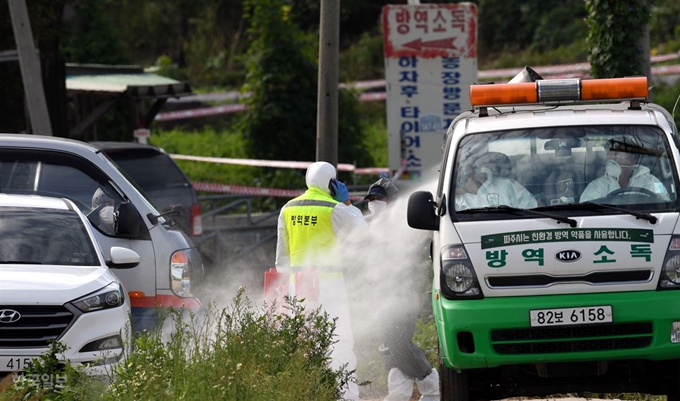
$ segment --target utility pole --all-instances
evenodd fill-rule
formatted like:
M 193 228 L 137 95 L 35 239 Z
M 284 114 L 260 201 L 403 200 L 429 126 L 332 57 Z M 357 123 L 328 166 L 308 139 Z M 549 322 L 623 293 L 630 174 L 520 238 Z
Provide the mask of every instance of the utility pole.
M 650 53 L 651 49 L 650 46 L 649 23 L 646 23 L 643 29 L 643 34 L 640 38 L 640 42 L 638 45 L 642 52 L 642 73 L 647 77 L 648 81 L 648 85 L 652 86 L 651 61 Z M 652 102 L 653 92 L 654 91 L 650 91 L 648 97 L 648 101 Z M 641 0 L 643 6 L 646 7 L 647 5 L 647 0 Z
M 29 118 L 30 128 L 29 132 L 33 134 L 52 135 L 52 132 L 42 79 L 39 60 L 35 46 L 28 12 L 25 0 L 8 0 L 9 7 L 17 50 Z
M 338 70 L 339 48 L 339 28 L 340 0 L 321 0 L 320 19 L 319 62 L 317 112 L 317 148 L 316 161 L 325 161 L 337 167 L 338 161 Z

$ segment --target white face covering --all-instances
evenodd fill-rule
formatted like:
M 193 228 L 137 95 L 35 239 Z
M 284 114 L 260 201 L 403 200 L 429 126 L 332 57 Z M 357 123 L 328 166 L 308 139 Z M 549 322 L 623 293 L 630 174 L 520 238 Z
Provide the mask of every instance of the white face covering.
M 114 212 L 114 207 L 112 206 L 104 206 L 99 212 L 99 217 L 101 222 L 109 226 L 113 226 L 115 221 Z
M 482 167 L 480 170 L 480 171 L 482 174 L 486 174 L 486 178 L 485 183 L 491 181 L 493 177 L 493 175 L 490 169 L 486 167 Z
M 377 213 L 382 211 L 386 209 L 386 207 L 387 203 L 385 201 L 373 200 L 368 203 L 368 210 L 372 213 Z
M 605 170 L 607 175 L 608 175 L 616 179 L 621 175 L 622 169 L 620 165 L 614 160 L 611 159 L 607 161 Z

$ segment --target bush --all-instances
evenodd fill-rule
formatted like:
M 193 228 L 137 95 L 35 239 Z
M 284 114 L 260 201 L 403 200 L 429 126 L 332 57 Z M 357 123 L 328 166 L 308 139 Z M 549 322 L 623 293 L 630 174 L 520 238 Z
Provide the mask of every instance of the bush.
M 330 347 L 333 343 L 334 321 L 316 311 L 308 311 L 293 298 L 286 306 L 288 314 L 273 313 L 274 307 L 257 312 L 248 299 L 243 297 L 243 286 L 230 307 L 220 310 L 212 306 L 208 307 L 204 316 L 183 317 L 178 311 L 171 311 L 169 317 L 174 328 L 170 334 L 159 330 L 141 335 L 135 343 L 135 351 L 128 360 L 116 373 L 117 378 L 104 395 L 105 400 L 206 400 L 210 399 L 231 400 L 336 400 L 339 395 L 339 385 L 348 380 L 349 372 L 335 371 L 329 368 Z
M 285 307 L 287 314 L 274 313 L 275 306 L 264 305 L 259 311 L 243 296 L 244 290 L 242 286 L 230 307 L 219 309 L 210 305 L 202 316 L 186 315 L 171 309 L 159 309 L 166 317 L 166 328 L 140 334 L 135 341 L 133 353 L 111 373 L 115 380 L 105 389 L 99 381 L 89 379 L 68 364 L 64 365 L 55 357 L 61 351 L 57 346 L 43 358 L 46 363 L 38 363 L 26 374 L 52 374 L 65 371 L 68 378 L 66 385 L 48 391 L 28 379 L 17 380 L 13 384 L 11 377 L 3 381 L 0 387 L 0 401 L 45 399 L 56 400 L 202 400 L 214 399 L 242 401 L 277 400 L 284 401 L 293 400 L 335 401 L 340 397 L 340 387 L 350 379 L 350 371 L 330 369 L 330 348 L 334 342 L 335 321 L 318 310 L 308 311 L 295 299 L 289 299 Z

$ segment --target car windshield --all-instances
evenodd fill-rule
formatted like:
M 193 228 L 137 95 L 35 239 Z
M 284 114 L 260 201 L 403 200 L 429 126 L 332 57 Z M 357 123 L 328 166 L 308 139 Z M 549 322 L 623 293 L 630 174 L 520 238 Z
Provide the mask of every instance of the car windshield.
M 604 209 L 596 205 L 613 205 L 625 210 L 663 211 L 673 209 L 677 200 L 677 176 L 664 133 L 659 128 L 648 126 L 572 126 L 499 131 L 467 135 L 458 144 L 452 185 L 454 190 L 453 208 L 459 212 L 502 212 L 502 206 L 570 213 L 576 210 L 596 209 L 600 213 Z
M 100 264 L 94 245 L 82 221 L 76 212 L 72 210 L 62 210 L 22 207 L 0 207 L 0 264 L 30 264 L 84 266 L 96 266 Z

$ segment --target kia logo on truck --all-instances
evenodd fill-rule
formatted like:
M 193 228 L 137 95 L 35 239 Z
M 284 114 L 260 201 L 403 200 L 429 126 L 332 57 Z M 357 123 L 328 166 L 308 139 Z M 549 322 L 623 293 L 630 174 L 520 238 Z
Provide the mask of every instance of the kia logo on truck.
M 575 250 L 566 250 L 556 253 L 555 257 L 558 261 L 565 262 L 573 262 L 579 260 L 582 256 L 580 252 Z

